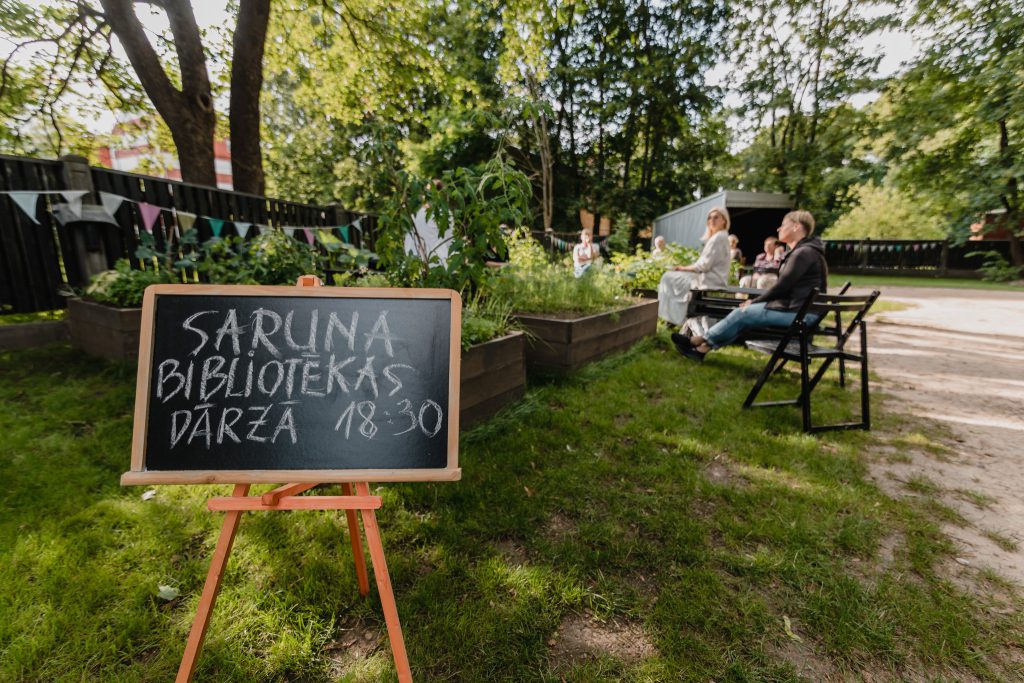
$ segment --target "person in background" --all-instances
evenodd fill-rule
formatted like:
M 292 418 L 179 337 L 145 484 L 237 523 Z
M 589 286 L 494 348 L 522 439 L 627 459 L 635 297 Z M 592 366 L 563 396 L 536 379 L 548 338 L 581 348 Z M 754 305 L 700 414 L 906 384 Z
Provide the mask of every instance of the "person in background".
M 823 243 L 814 235 L 815 223 L 812 214 L 806 211 L 792 211 L 785 216 L 778 230 L 780 241 L 791 247 L 781 264 L 778 281 L 758 297 L 744 302 L 727 316 L 709 329 L 706 334 L 689 337 L 673 332 L 672 339 L 680 353 L 693 360 L 702 361 L 708 352 L 732 343 L 747 329 L 759 327 L 788 327 L 805 301 L 817 291 L 826 292 L 828 272 Z M 821 317 L 816 314 L 808 314 L 805 319 L 813 325 Z
M 739 238 L 734 234 L 729 234 L 730 252 L 730 256 L 731 260 L 743 265 L 746 263 L 742 252 L 739 248 Z
M 583 229 L 580 233 L 580 242 L 573 247 L 572 255 L 573 255 L 574 274 L 576 278 L 581 277 L 592 265 L 599 257 L 599 252 L 597 247 L 593 243 L 590 231 Z
M 770 236 L 764 240 L 764 251 L 756 257 L 751 273 L 740 279 L 739 286 L 744 287 L 750 287 L 762 289 L 771 286 L 777 279 L 781 258 L 777 258 L 776 252 L 780 242 L 776 237 Z M 782 248 L 784 253 L 784 244 Z
M 651 256 L 658 257 L 664 255 L 666 252 L 666 241 L 664 236 L 658 235 L 660 236 L 655 237 L 653 243 L 653 248 L 651 252 Z
M 680 326 L 685 322 L 691 287 L 723 287 L 728 285 L 730 265 L 730 250 L 728 237 L 730 224 L 729 214 L 724 207 L 715 207 L 710 210 L 707 216 L 705 233 L 703 237 L 705 244 L 701 254 L 697 261 L 688 266 L 677 266 L 663 275 L 658 285 L 659 316 L 669 323 Z

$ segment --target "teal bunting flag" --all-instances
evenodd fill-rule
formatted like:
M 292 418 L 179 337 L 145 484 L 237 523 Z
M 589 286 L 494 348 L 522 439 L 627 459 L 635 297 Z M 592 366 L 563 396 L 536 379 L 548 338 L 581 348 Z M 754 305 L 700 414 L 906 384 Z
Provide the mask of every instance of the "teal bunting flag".
M 37 202 L 38 198 L 41 193 L 35 192 L 22 192 L 9 192 L 8 195 L 33 223 L 40 224 L 35 215 Z
M 344 226 L 338 226 L 341 233 L 342 238 L 345 243 L 352 243 L 349 236 L 349 232 L 350 226 L 346 225 Z
M 212 232 L 214 236 L 219 237 L 222 231 L 224 225 L 226 221 L 223 219 L 218 219 L 214 218 L 206 217 L 209 224 Z

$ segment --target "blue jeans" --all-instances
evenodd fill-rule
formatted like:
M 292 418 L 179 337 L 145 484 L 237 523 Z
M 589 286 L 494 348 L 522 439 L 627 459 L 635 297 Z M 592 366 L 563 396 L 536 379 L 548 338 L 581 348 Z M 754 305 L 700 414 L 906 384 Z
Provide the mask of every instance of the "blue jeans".
M 781 328 L 786 328 L 791 325 L 796 317 L 796 312 L 768 309 L 766 303 L 755 303 L 742 308 L 735 309 L 726 317 L 710 328 L 704 337 L 711 348 L 717 349 L 732 343 L 745 331 L 752 328 L 774 327 Z M 817 322 L 820 316 L 813 314 L 807 314 L 804 319 L 811 325 Z

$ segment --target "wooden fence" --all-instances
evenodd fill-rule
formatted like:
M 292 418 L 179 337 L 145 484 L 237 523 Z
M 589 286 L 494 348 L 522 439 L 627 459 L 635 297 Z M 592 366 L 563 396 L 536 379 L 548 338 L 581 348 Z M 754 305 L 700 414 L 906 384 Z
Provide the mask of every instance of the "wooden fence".
M 971 253 L 995 251 L 1010 261 L 1009 242 L 1004 240 L 984 240 L 955 244 L 941 240 L 824 240 L 827 260 L 831 271 L 842 274 L 850 273 L 946 277 L 981 277 L 977 269 L 984 264 L 984 257 Z
M 88 173 L 87 189 L 120 195 L 127 199 L 114 214 L 117 225 L 101 222 L 74 222 L 63 226 L 51 213 L 54 204 L 62 201 L 60 195 L 42 195 L 36 217 L 40 224 L 33 223 L 6 194 L 0 194 L 0 314 L 50 310 L 64 307 L 64 293 L 88 285 L 90 263 L 103 262 L 100 269 L 111 268 L 119 258 L 133 258 L 144 225 L 136 201 L 163 208 L 151 231 L 160 249 L 176 220 L 172 209 L 198 215 L 194 225 L 202 241 L 214 235 L 206 217 L 227 221 L 222 235 L 238 234 L 231 222 L 238 221 L 280 229 L 285 226 L 335 228 L 357 224 L 359 229 L 334 230 L 335 236 L 368 249 L 374 249 L 378 234 L 377 217 L 350 212 L 337 205 L 319 206 L 206 187 L 103 168 L 76 166 L 74 161 L 44 160 L 0 155 L 0 191 L 49 192 L 83 188 L 82 179 L 74 180 L 75 170 Z M 304 234 L 297 232 L 296 239 L 304 239 Z M 85 200 L 96 201 L 97 193 Z

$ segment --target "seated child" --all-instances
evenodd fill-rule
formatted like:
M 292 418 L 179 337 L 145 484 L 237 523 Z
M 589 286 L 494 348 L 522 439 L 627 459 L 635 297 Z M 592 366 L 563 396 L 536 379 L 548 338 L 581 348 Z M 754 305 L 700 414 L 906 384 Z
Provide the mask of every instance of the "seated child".
M 785 252 L 785 246 L 775 237 L 767 237 L 764 242 L 764 252 L 757 256 L 753 266 L 752 273 L 744 276 L 739 283 L 741 287 L 752 287 L 761 289 L 768 288 L 777 281 L 781 259 Z

